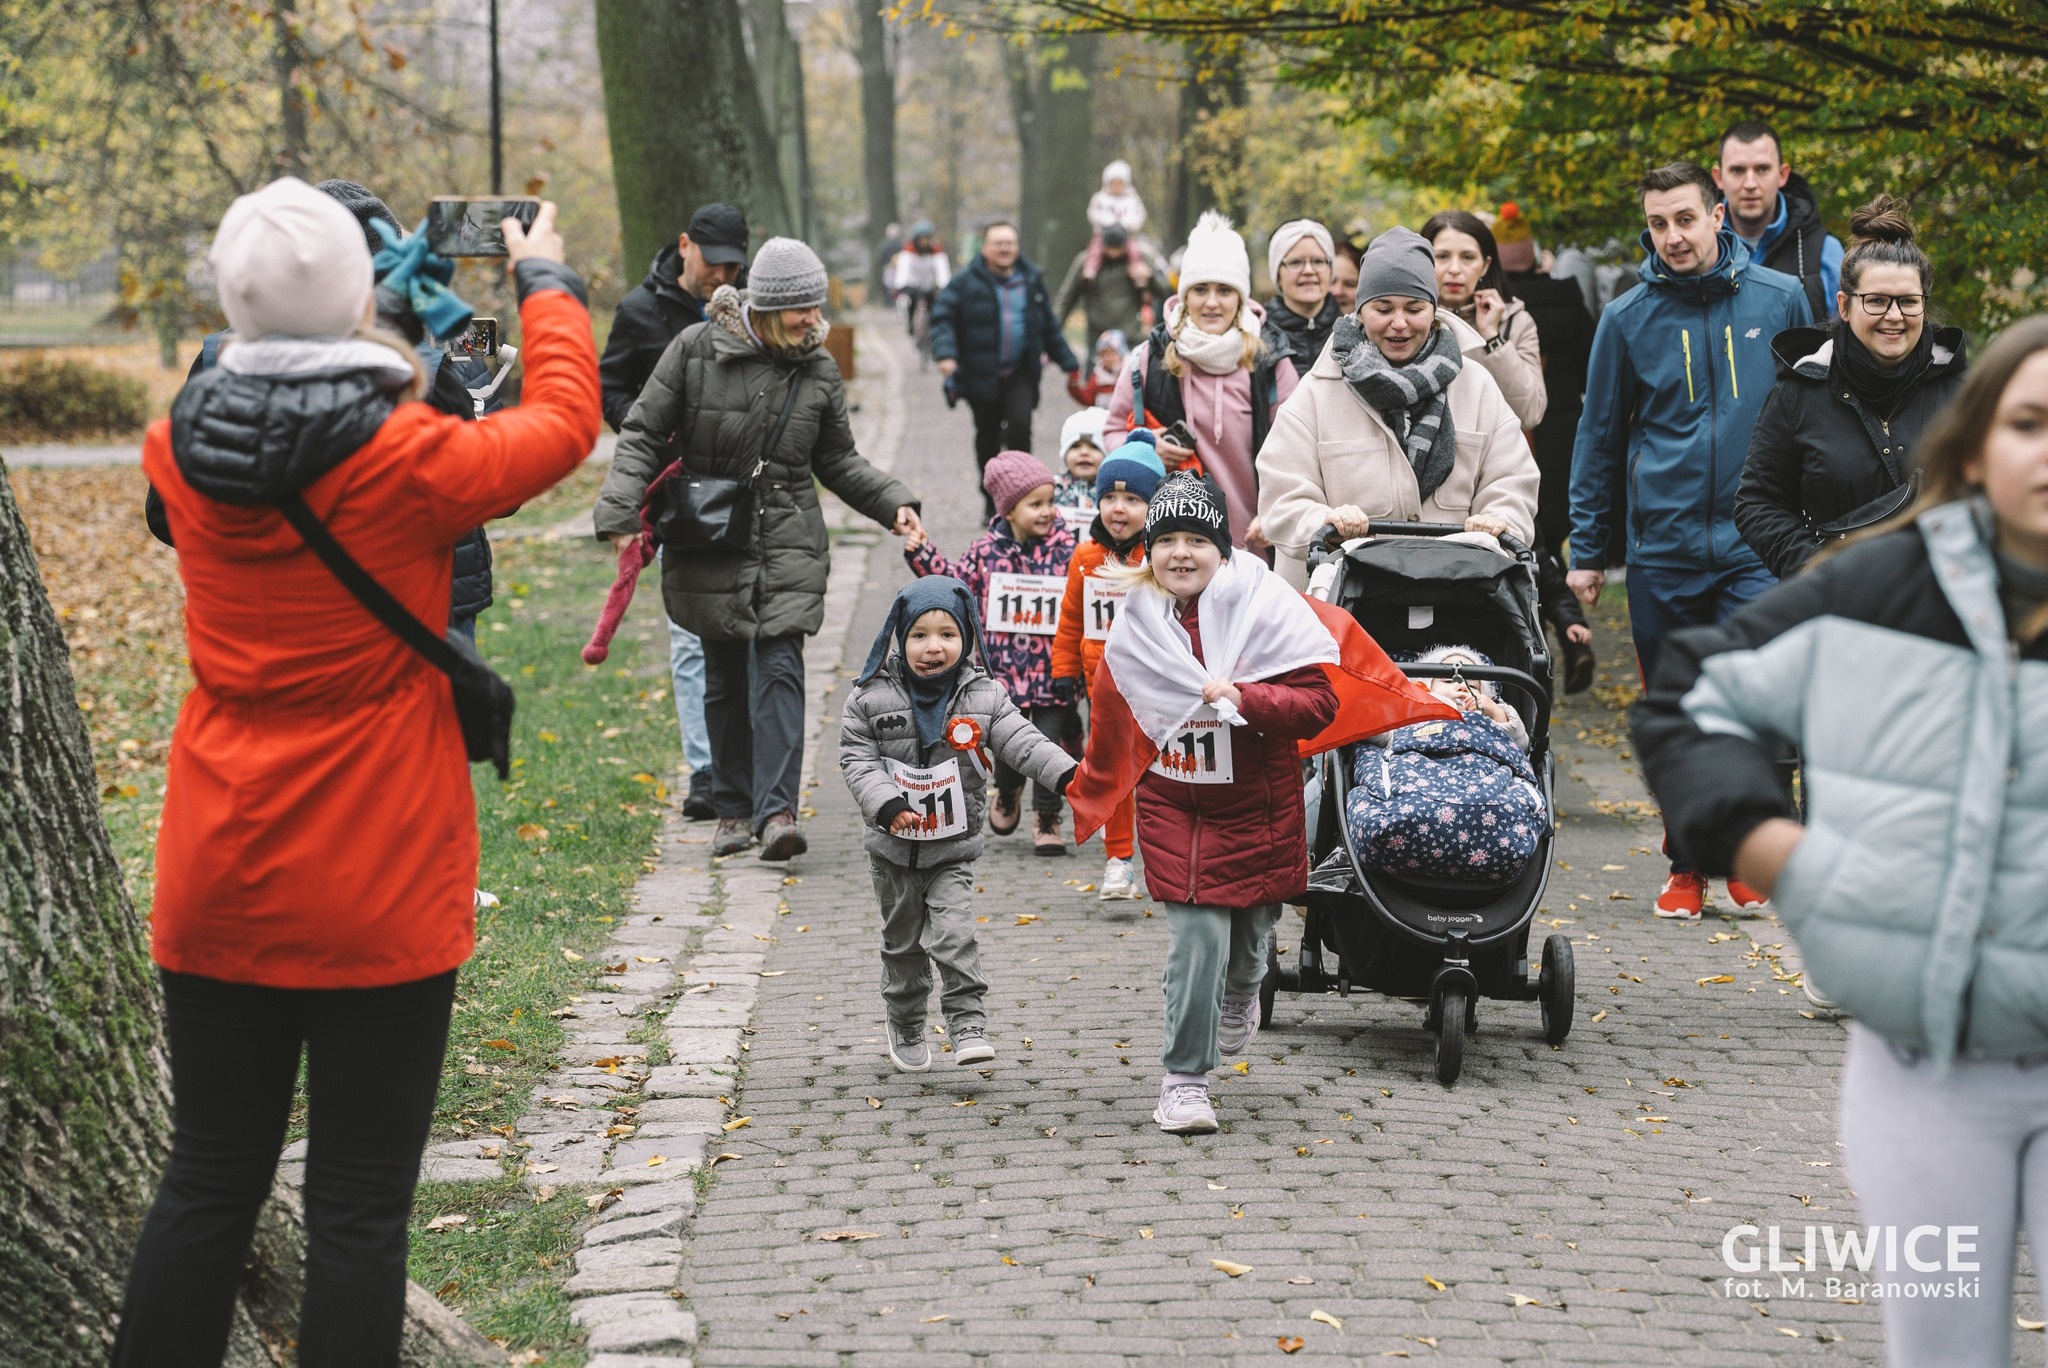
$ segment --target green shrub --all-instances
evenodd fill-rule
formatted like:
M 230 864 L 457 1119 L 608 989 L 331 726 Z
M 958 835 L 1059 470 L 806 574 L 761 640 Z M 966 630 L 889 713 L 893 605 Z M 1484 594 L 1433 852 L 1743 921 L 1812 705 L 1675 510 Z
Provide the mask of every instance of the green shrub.
M 148 393 L 142 381 L 72 360 L 53 361 L 32 355 L 16 363 L 0 367 L 0 441 L 63 441 L 95 436 L 132 435 L 146 424 Z

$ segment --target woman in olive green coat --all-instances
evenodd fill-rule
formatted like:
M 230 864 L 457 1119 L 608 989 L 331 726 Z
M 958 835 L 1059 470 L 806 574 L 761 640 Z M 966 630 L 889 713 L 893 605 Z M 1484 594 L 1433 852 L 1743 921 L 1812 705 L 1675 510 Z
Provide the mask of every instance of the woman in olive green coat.
M 753 482 L 754 520 L 744 552 L 692 554 L 675 547 L 664 554 L 663 598 L 672 621 L 703 638 L 706 666 L 705 714 L 713 752 L 712 803 L 720 816 L 712 853 L 734 855 L 760 837 L 763 859 L 785 860 L 807 849 L 795 810 L 802 756 L 803 640 L 821 628 L 831 553 L 816 487 L 821 483 L 853 509 L 900 534 L 919 527 L 916 496 L 858 455 L 837 366 L 821 345 L 829 327 L 818 314 L 826 296 L 826 269 L 808 246 L 780 237 L 764 243 L 752 266 L 749 292 L 723 287 L 712 296 L 706 321 L 685 330 L 672 342 L 628 415 L 594 513 L 597 533 L 624 549 L 638 532 L 641 497 L 661 470 L 679 456 L 689 474 Z

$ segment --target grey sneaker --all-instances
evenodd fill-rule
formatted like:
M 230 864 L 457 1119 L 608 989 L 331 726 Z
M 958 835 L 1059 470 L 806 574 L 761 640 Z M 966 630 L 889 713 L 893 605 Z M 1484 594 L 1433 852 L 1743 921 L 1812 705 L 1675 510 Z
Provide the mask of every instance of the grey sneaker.
M 746 849 L 753 843 L 753 837 L 746 820 L 738 818 L 719 818 L 712 844 L 712 856 L 717 857 L 726 857 L 737 854 Z
M 886 1026 L 888 1042 L 888 1057 L 899 1072 L 923 1072 L 931 1067 L 931 1052 L 925 1037 L 924 1024 L 890 1023 Z
M 1218 1126 L 1206 1083 L 1195 1084 L 1169 1082 L 1162 1082 L 1159 1104 L 1152 1117 L 1163 1132 L 1170 1134 L 1200 1134 L 1217 1132 Z
M 1248 1049 L 1261 1023 L 1260 1001 L 1256 995 L 1238 996 L 1227 995 L 1223 998 L 1217 1036 L 1218 1051 L 1225 1056 L 1243 1055 Z
M 761 831 L 762 849 L 760 858 L 765 861 L 779 862 L 807 852 L 808 843 L 794 813 L 785 811 L 770 817 Z
M 950 1032 L 953 1053 L 956 1065 L 980 1065 L 992 1063 L 997 1055 L 981 1027 L 965 1026 Z

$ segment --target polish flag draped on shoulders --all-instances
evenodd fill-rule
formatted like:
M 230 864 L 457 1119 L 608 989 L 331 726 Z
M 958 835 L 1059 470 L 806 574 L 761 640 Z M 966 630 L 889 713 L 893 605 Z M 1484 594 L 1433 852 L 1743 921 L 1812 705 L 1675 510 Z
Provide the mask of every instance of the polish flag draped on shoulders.
M 1225 561 L 1199 601 L 1205 661 L 1196 659 L 1172 597 L 1149 583 L 1133 585 L 1117 615 L 1090 690 L 1090 746 L 1065 795 L 1075 814 L 1077 844 L 1101 827 L 1158 756 L 1163 745 L 1202 705 L 1202 691 L 1211 681 L 1258 682 L 1310 666 L 1323 668 L 1340 702 L 1337 716 L 1320 734 L 1299 743 L 1304 757 L 1429 719 L 1456 720 L 1457 712 L 1411 682 L 1357 623 L 1340 609 L 1298 593 L 1254 555 L 1238 552 Z M 1243 725 L 1243 720 L 1226 700 L 1213 706 L 1226 725 Z

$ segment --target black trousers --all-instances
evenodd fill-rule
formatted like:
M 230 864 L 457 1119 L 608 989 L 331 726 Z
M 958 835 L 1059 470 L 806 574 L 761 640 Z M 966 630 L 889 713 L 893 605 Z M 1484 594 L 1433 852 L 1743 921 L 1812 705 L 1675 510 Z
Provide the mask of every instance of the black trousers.
M 1027 706 L 1020 709 L 1042 734 L 1057 744 L 1063 744 L 1068 731 L 1075 725 L 1077 718 L 1077 705 L 1056 705 Z M 1058 789 L 1032 782 L 1032 806 L 1035 813 L 1057 815 L 1062 811 L 1064 801 Z M 1026 781 L 1023 774 L 1004 763 L 998 758 L 995 765 L 995 784 L 999 793 L 1010 794 L 1020 792 Z
M 270 1193 L 304 1049 L 308 1069 L 309 1141 L 304 1192 L 307 1252 L 298 1352 L 300 1368 L 393 1368 L 398 1362 L 406 1283 L 407 1223 L 438 1087 L 456 981 L 454 972 L 385 988 L 281 990 L 162 972 L 174 1102 L 173 1152 L 135 1250 L 113 1360 L 117 1368 L 217 1368 L 224 1353 L 233 1310 L 258 1212 Z
M 1040 395 L 1036 371 L 1021 370 L 998 380 L 997 394 L 992 400 L 968 400 L 975 422 L 975 448 L 978 470 L 984 470 L 991 459 L 1003 450 L 1031 451 L 1032 417 Z M 984 520 L 994 517 L 996 511 L 993 501 L 984 490 Z
M 791 635 L 753 640 L 703 639 L 706 672 L 705 719 L 712 752 L 712 803 L 719 817 L 748 820 L 756 836 L 774 814 L 796 811 L 803 752 L 804 636 Z

